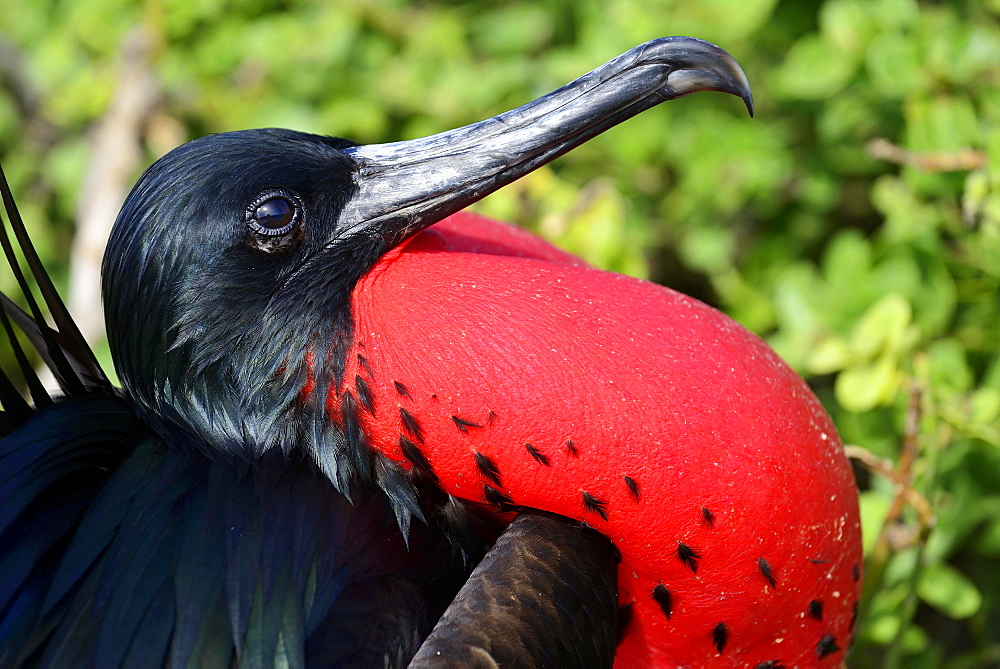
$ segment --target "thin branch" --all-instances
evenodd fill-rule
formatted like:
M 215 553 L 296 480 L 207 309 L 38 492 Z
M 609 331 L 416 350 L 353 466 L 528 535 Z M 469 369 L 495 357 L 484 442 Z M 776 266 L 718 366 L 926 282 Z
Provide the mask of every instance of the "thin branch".
M 917 152 L 906 149 L 883 138 L 877 138 L 868 142 L 865 147 L 868 154 L 873 158 L 896 164 L 912 167 L 927 173 L 932 173 L 962 171 L 970 171 L 985 166 L 987 162 L 986 152 L 967 148 L 951 151 L 929 152 Z

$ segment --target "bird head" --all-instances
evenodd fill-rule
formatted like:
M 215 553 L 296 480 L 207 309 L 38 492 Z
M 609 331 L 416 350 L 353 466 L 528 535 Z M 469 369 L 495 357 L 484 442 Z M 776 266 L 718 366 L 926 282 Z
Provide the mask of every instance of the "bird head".
M 746 77 L 734 59 L 713 44 L 690 38 L 664 38 L 641 45 L 560 89 L 501 116 L 429 137 L 390 144 L 359 146 L 346 140 L 275 129 L 242 131 L 204 137 L 177 148 L 147 170 L 129 196 L 114 227 L 104 261 L 103 274 L 107 327 L 117 370 L 128 395 L 151 424 L 168 439 L 191 435 L 214 451 L 250 460 L 273 448 L 315 452 L 320 442 L 344 445 L 343 428 L 328 420 L 324 399 L 339 385 L 344 353 L 351 341 L 350 296 L 354 284 L 386 253 L 416 233 L 626 119 L 665 100 L 709 89 L 741 96 L 752 114 L 752 99 Z M 340 471 L 365 474 L 366 463 L 345 452 L 354 463 Z M 317 389 L 306 402 L 301 391 L 307 382 Z

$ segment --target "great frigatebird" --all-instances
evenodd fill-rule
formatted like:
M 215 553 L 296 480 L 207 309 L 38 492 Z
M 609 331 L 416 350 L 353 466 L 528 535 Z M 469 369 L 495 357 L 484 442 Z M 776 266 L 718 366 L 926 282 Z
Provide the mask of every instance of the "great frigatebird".
M 703 90 L 729 91 L 752 106 L 746 77 L 727 53 L 699 39 L 667 38 L 642 45 L 540 100 L 481 123 L 419 140 L 372 146 L 277 129 L 214 134 L 176 149 L 148 169 L 127 199 L 109 241 L 103 270 L 107 329 L 123 390 L 112 391 L 49 287 L 42 292 L 56 315 L 57 332 L 5 301 L 5 325 L 16 322 L 55 370 L 68 397 L 53 404 L 33 382 L 31 410 L 5 378 L 2 387 L 8 429 L 0 453 L 0 665 L 388 666 L 419 665 L 596 666 L 614 659 L 619 666 L 841 664 L 859 594 L 860 537 L 855 486 L 835 430 L 808 388 L 762 342 L 714 310 L 664 288 L 596 270 L 509 226 L 454 212 L 661 100 Z M 457 597 L 471 564 L 513 514 L 519 515 Z M 436 619 L 450 601 L 452 607 L 420 649 Z M 44 282 L 44 271 L 28 252 L 32 273 Z

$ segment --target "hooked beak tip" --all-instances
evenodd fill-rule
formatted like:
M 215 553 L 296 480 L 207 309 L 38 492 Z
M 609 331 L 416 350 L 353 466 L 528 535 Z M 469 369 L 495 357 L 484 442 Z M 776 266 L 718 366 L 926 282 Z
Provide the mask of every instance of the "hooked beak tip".
M 751 90 L 750 89 L 748 84 L 741 96 L 740 96 L 744 102 L 748 113 L 751 118 L 753 118 L 755 114 L 754 102 Z
M 754 109 L 754 102 L 751 94 L 748 89 L 746 96 L 741 96 L 744 102 L 750 117 L 753 118 L 755 114 Z
M 754 117 L 754 104 L 751 87 L 748 78 L 739 63 L 727 52 L 714 44 L 694 38 L 665 38 L 661 41 L 663 53 L 673 58 L 677 64 L 674 70 L 669 74 L 666 87 L 670 94 L 675 97 L 703 91 L 714 91 L 727 93 L 742 99 L 750 116 Z

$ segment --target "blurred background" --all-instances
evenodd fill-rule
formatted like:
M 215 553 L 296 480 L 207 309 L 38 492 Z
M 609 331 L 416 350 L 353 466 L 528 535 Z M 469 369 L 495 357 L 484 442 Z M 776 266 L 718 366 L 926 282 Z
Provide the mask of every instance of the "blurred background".
M 273 125 L 379 143 L 433 133 L 488 117 L 546 93 L 643 41 L 664 35 L 691 35 L 717 42 L 741 61 L 754 87 L 758 118 L 748 119 L 738 99 L 705 93 L 665 104 L 607 133 L 475 206 L 476 210 L 528 227 L 598 266 L 664 283 L 720 308 L 767 340 L 815 389 L 840 428 L 859 475 L 866 554 L 865 596 L 850 665 L 860 667 L 1000 667 L 1000 0 L 611 0 L 452 2 L 364 0 L 345 2 L 254 0 L 4 0 L 0 26 L 0 159 L 43 259 L 106 366 L 98 277 L 104 239 L 129 186 L 149 163 L 183 141 L 212 132 Z

